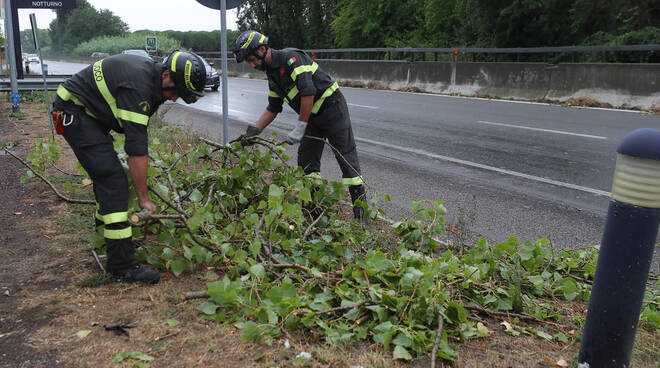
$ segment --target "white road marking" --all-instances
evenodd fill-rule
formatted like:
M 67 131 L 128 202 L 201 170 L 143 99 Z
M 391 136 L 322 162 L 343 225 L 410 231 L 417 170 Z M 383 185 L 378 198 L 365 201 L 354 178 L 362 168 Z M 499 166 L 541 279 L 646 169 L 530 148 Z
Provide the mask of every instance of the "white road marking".
M 596 189 L 559 181 L 513 171 L 490 166 L 469 161 L 431 153 L 423 150 L 404 147 L 376 141 L 368 139 L 355 137 L 355 140 L 366 143 L 410 153 L 421 155 L 431 158 L 447 161 L 463 165 L 491 171 L 535 181 L 562 187 L 581 191 L 602 196 L 609 197 L 612 193 Z
M 379 109 L 379 107 L 374 106 L 362 105 L 351 103 L 347 103 L 347 105 L 352 106 L 367 108 L 372 109 Z
M 607 139 L 607 137 L 575 133 L 563 131 L 546 129 L 529 127 L 509 124 L 504 123 L 500 123 L 485 121 L 479 121 L 479 123 L 491 125 L 507 127 L 537 131 L 552 133 L 569 135 L 597 139 Z

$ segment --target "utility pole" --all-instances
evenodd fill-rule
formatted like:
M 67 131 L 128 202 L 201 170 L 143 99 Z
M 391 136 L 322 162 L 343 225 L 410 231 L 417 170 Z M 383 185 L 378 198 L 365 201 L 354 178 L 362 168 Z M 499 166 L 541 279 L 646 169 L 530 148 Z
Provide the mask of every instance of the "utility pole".
M 18 92 L 16 57 L 15 53 L 14 44 L 13 33 L 9 32 L 6 36 L 6 47 L 8 59 L 10 74 L 11 89 L 12 111 L 14 113 L 20 112 L 20 100 Z M 11 0 L 5 0 L 5 28 L 9 30 L 13 29 L 13 23 L 11 5 Z

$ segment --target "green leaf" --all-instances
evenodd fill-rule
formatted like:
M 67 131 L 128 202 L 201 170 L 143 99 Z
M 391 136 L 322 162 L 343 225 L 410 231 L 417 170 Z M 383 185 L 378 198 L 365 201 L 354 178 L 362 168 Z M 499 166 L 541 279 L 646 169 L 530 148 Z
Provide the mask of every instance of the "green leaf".
M 211 315 L 215 314 L 218 307 L 218 305 L 212 302 L 206 301 L 198 306 L 198 309 L 207 315 Z
M 176 276 L 178 276 L 185 271 L 188 267 L 188 263 L 186 260 L 182 259 L 175 259 L 175 260 L 171 262 L 170 266 L 172 271 L 175 275 Z
M 547 340 L 551 340 L 554 338 L 551 335 L 541 330 L 537 330 L 539 331 L 536 331 L 537 336 L 538 336 Z
M 257 278 L 258 279 L 263 279 L 265 276 L 265 269 L 263 265 L 259 263 L 254 265 L 250 267 L 250 274 Z
M 304 188 L 299 192 L 298 196 L 301 200 L 306 201 L 312 201 L 312 199 L 310 191 L 308 188 Z
M 92 331 L 90 330 L 81 330 L 74 334 L 74 336 L 76 336 L 80 339 L 82 339 L 88 336 Z
M 122 352 L 117 355 L 113 360 L 113 363 L 119 363 L 127 359 L 131 359 L 145 361 L 153 361 L 155 358 L 144 353 L 137 351 L 132 351 L 130 352 Z
M 173 327 L 178 325 L 181 323 L 177 320 L 173 319 L 167 319 L 166 322 L 169 325 L 167 326 Z
M 446 313 L 448 318 L 455 323 L 462 323 L 467 321 L 467 313 L 463 306 L 455 302 L 451 301 L 448 305 Z
M 397 345 L 394 349 L 393 355 L 394 359 L 412 360 L 412 357 L 408 351 L 403 346 Z
M 202 198 L 202 194 L 199 190 L 195 189 L 191 194 L 189 197 L 190 200 L 194 202 L 200 202 Z
M 242 328 L 243 332 L 241 339 L 243 341 L 257 343 L 261 341 L 262 337 L 262 333 L 257 324 L 251 321 L 247 321 Z
M 567 277 L 560 280 L 557 284 L 555 290 L 561 292 L 566 300 L 571 301 L 575 299 L 579 294 L 579 286 L 576 280 Z
M 268 200 L 269 208 L 273 208 L 276 205 L 281 203 L 283 195 L 283 191 L 282 188 L 274 184 L 269 185 Z

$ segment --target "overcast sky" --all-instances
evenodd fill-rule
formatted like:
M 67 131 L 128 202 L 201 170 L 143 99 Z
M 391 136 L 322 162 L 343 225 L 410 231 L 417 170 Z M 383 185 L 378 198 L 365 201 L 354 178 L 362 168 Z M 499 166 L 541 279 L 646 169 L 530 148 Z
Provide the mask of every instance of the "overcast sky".
M 162 31 L 166 30 L 189 31 L 204 31 L 219 30 L 221 26 L 221 18 L 220 11 L 203 6 L 195 0 L 86 0 L 98 10 L 107 9 L 127 23 L 130 31 L 145 29 Z M 55 12 L 51 10 L 39 9 L 19 9 L 20 29 L 30 29 L 29 14 L 34 12 L 39 29 L 47 29 L 51 21 L 55 19 Z M 227 10 L 227 29 L 237 29 L 236 22 L 236 9 Z

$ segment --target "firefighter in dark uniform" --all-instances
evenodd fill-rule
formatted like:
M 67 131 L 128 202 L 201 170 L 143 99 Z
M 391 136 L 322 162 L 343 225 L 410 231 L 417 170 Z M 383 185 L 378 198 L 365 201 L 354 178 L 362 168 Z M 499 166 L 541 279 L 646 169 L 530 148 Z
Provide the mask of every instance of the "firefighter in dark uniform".
M 241 140 L 246 144 L 252 143 L 248 138 L 260 134 L 275 118 L 282 110 L 283 101 L 287 103 L 299 116 L 295 127 L 286 137 L 285 142 L 292 144 L 300 143 L 297 160 L 307 176 L 320 178 L 320 165 L 325 142 L 311 137 L 327 139 L 339 152 L 335 152 L 336 159 L 342 171 L 342 182 L 348 186 L 353 204 L 354 217 L 364 224 L 369 223 L 362 207 L 354 205 L 357 200 L 365 201 L 365 188 L 362 178 L 350 119 L 346 101 L 337 84 L 302 50 L 291 48 L 276 50 L 268 47 L 268 38 L 256 31 L 245 31 L 238 37 L 234 50 L 237 64 L 245 60 L 254 69 L 266 71 L 269 85 L 268 106 L 254 126 L 250 125 Z
M 124 150 L 128 156 L 128 164 L 140 207 L 153 212 L 157 209 L 149 199 L 147 191 L 148 149 L 147 125 L 150 117 L 165 100 L 175 101 L 180 97 L 187 103 L 193 103 L 203 94 L 206 78 L 205 67 L 200 57 L 192 53 L 175 51 L 162 64 L 140 56 L 125 54 L 111 56 L 96 62 L 71 77 L 58 87 L 54 108 L 58 123 L 58 133 L 62 133 L 81 164 L 92 180 L 97 206 L 95 217 L 98 232 L 102 230 L 107 251 L 107 271 L 124 282 L 158 283 L 159 272 L 138 265 L 134 257 L 134 246 L 131 240 L 132 232 L 128 219 L 128 185 L 125 172 L 114 149 L 110 130 L 126 135 Z

